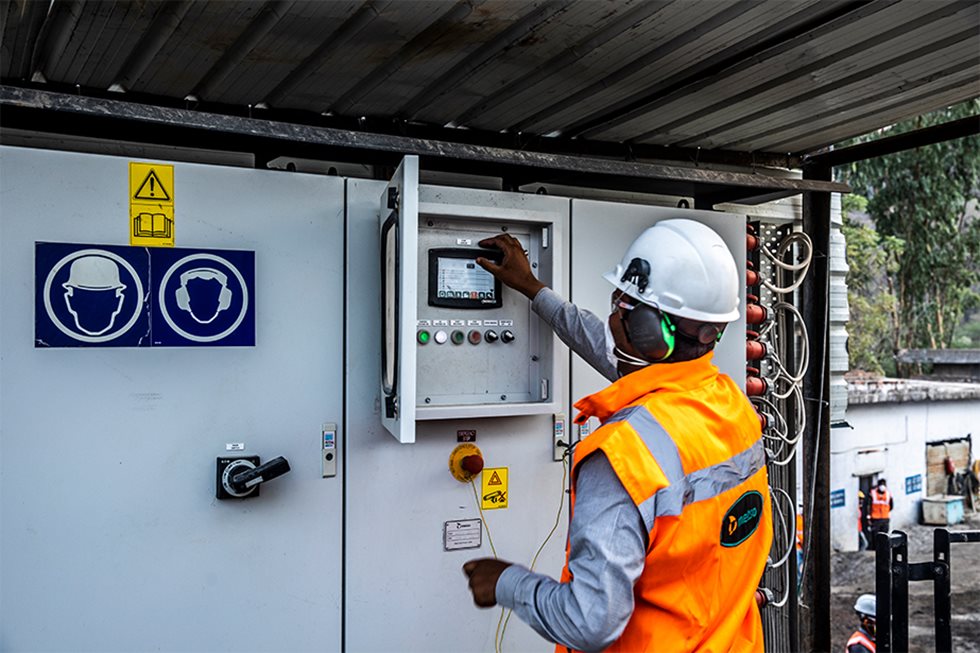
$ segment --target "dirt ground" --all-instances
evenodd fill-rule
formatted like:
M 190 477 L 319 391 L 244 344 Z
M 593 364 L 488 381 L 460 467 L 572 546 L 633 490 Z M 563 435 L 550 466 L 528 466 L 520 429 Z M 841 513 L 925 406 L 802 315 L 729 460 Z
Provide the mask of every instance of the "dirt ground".
M 953 650 L 962 653 L 980 653 L 980 543 L 960 543 L 951 545 L 952 626 Z M 832 651 L 843 651 L 848 638 L 857 626 L 853 605 L 860 593 L 875 593 L 875 554 L 871 551 L 858 552 L 834 552 L 832 556 Z M 911 652 L 935 652 L 933 593 L 933 584 L 927 580 L 909 583 L 909 643 Z M 914 563 L 932 560 L 933 526 L 916 525 L 903 529 L 909 535 L 909 562 Z M 980 530 L 980 513 L 967 514 L 965 522 L 951 527 L 951 530 Z

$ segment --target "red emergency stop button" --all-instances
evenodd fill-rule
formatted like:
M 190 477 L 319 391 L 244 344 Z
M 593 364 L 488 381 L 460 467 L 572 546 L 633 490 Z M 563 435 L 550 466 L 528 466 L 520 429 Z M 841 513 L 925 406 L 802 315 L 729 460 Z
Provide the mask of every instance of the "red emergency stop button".
M 477 454 L 473 454 L 463 457 L 461 465 L 464 470 L 470 474 L 475 475 L 481 472 L 484 467 L 484 461 L 481 455 Z

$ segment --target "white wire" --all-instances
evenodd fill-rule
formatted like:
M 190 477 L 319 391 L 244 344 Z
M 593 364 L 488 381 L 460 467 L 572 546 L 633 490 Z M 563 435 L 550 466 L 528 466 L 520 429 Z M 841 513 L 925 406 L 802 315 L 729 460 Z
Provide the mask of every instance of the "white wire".
M 780 508 L 778 501 L 773 501 L 774 510 L 779 513 L 779 522 L 784 528 L 787 535 L 786 540 L 786 552 L 779 558 L 778 562 L 772 564 L 771 568 L 777 568 L 786 563 L 789 558 L 791 553 L 795 551 L 795 525 L 787 522 L 784 514 Z M 795 506 L 793 501 L 789 494 L 780 488 L 771 488 L 773 491 L 771 497 L 784 496 L 791 509 L 790 513 L 795 519 Z
M 801 333 L 801 338 L 799 350 L 800 360 L 796 374 L 790 374 L 783 366 L 781 361 L 779 361 L 779 366 L 784 375 L 795 382 L 801 383 L 804 375 L 809 366 L 808 330 L 804 321 L 801 315 L 796 307 L 790 303 L 781 301 L 774 305 L 774 310 L 784 310 L 789 312 L 795 319 L 795 324 L 800 326 Z
M 799 231 L 794 231 L 785 236 L 778 246 L 776 254 L 774 254 L 764 245 L 760 248 L 763 254 L 770 260 L 772 264 L 782 269 L 789 271 L 797 271 L 804 270 L 804 277 L 811 262 L 813 249 L 811 240 L 805 232 Z M 782 260 L 789 248 L 797 242 L 805 246 L 806 254 L 803 261 L 795 264 L 786 262 Z
M 775 255 L 764 246 L 761 247 L 762 252 L 775 266 L 788 271 L 799 272 L 793 283 L 788 286 L 780 287 L 765 279 L 762 282 L 765 287 L 777 294 L 787 294 L 794 291 L 800 286 L 808 271 L 812 258 L 813 247 L 810 239 L 804 232 L 792 232 L 783 239 L 778 247 Z M 803 261 L 796 264 L 786 263 L 781 260 L 792 245 L 798 242 L 804 246 L 806 253 Z

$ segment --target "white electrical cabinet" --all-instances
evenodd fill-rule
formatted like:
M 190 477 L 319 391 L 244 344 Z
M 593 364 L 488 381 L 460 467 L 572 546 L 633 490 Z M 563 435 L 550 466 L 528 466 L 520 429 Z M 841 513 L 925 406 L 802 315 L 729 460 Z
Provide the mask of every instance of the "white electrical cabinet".
M 482 240 L 503 233 L 515 237 L 524 249 L 537 277 L 561 294 L 565 279 L 554 271 L 561 269 L 568 221 L 568 200 L 559 198 L 418 185 L 418 158 L 406 157 L 381 195 L 380 228 L 382 347 L 381 373 L 382 419 L 387 429 L 402 443 L 414 442 L 416 421 L 556 413 L 562 409 L 556 385 L 560 363 L 556 355 L 556 339 L 543 322 L 534 315 L 526 298 L 503 285 L 475 261 L 480 257 L 499 261 L 499 250 L 479 247 Z
M 539 279 L 604 318 L 611 289 L 602 277 L 643 229 L 664 218 L 682 217 L 704 221 L 722 234 L 745 277 L 745 226 L 740 215 L 418 184 L 418 159 L 408 156 L 390 182 L 173 163 L 173 225 L 177 248 L 201 248 L 193 266 L 179 267 L 191 254 L 168 248 L 129 248 L 128 159 L 0 147 L 0 272 L 0 366 L 1 647 L 15 650 L 284 650 L 461 652 L 512 651 L 551 651 L 552 646 L 515 617 L 500 636 L 500 611 L 475 608 L 461 567 L 469 559 L 492 556 L 529 566 L 540 548 L 535 570 L 557 577 L 564 561 L 567 517 L 567 471 L 560 451 L 575 400 L 608 384 L 559 342 L 524 297 L 494 281 L 475 261 L 496 254 L 478 246 L 484 238 L 507 232 L 520 242 Z M 239 310 L 250 335 L 226 347 L 206 338 L 184 343 L 159 325 L 162 318 L 177 333 L 213 326 Z M 227 463 L 243 456 L 285 457 L 292 469 L 248 499 L 248 468 Z M 745 317 L 727 329 L 715 355 L 719 368 L 743 382 Z M 480 447 L 485 471 L 469 484 L 456 480 L 447 463 L 460 442 Z M 151 318 L 118 323 L 138 330 L 125 347 L 111 346 L 117 317 L 143 306 Z M 108 299 L 107 327 L 76 309 L 92 292 Z M 240 285 L 220 261 L 250 266 Z M 143 259 L 159 263 L 144 275 L 129 270 Z M 195 288 L 211 288 L 211 303 L 194 298 Z M 503 481 L 487 493 L 488 474 Z M 35 327 L 48 318 L 51 338 Z M 170 308 L 166 316 L 154 312 L 155 301 Z
M 409 447 L 398 443 L 382 423 L 384 393 L 379 388 L 379 364 L 382 359 L 382 267 L 378 262 L 382 236 L 379 227 L 379 198 L 387 192 L 383 181 L 348 180 L 347 433 L 345 636 L 347 650 L 374 652 L 407 651 L 456 653 L 493 651 L 500 611 L 475 608 L 461 567 L 469 559 L 492 556 L 490 536 L 499 557 L 527 565 L 558 521 L 558 527 L 537 561 L 537 569 L 556 575 L 563 564 L 567 510 L 562 463 L 553 461 L 554 416 L 551 408 L 535 407 L 533 414 L 514 414 L 521 404 L 480 407 L 480 416 L 466 415 L 443 419 L 418 419 L 412 426 L 416 441 Z M 423 186 L 419 190 L 422 239 L 431 220 L 433 231 L 453 220 L 451 247 L 457 239 L 497 234 L 504 225 L 519 231 L 530 223 L 528 216 L 549 215 L 558 225 L 567 219 L 568 199 L 498 192 Z M 454 549 L 446 543 L 447 525 L 478 523 L 481 479 L 477 476 L 474 488 L 453 478 L 447 464 L 451 452 L 464 437 L 480 447 L 487 467 L 508 469 L 508 508 L 485 511 L 489 533 L 480 525 L 471 548 Z M 516 617 L 509 620 L 504 640 L 504 651 L 550 651 L 554 648 Z M 567 348 L 554 344 L 555 370 L 548 399 L 567 411 Z M 558 281 L 567 276 L 567 239 L 549 243 L 555 250 L 552 276 Z M 404 342 L 419 353 L 420 369 L 426 366 L 422 352 L 436 349 L 435 343 L 417 343 L 418 323 L 409 319 Z M 449 361 L 430 369 L 446 382 L 465 383 L 463 366 Z M 532 324 L 528 299 L 517 295 L 512 303 L 503 295 L 516 322 L 519 309 Z M 484 344 L 440 345 L 452 353 L 479 353 Z M 456 223 L 475 224 L 476 234 L 455 236 Z M 458 401 L 445 410 L 467 412 L 469 405 Z M 495 218 L 474 222 L 475 211 Z M 439 248 L 446 244 L 446 234 L 436 234 Z M 442 319 L 429 314 L 414 319 Z M 441 203 L 450 209 L 428 208 Z M 420 301 L 414 306 L 429 309 Z
M 324 433 L 343 421 L 344 181 L 339 178 L 173 163 L 174 231 L 178 248 L 207 248 L 212 256 L 232 262 L 232 251 L 254 253 L 254 346 L 152 347 L 144 337 L 125 347 L 111 347 L 116 325 L 102 335 L 85 335 L 105 329 L 60 313 L 66 302 L 78 313 L 82 294 L 101 292 L 93 281 L 107 269 L 124 314 L 140 285 L 139 306 L 159 301 L 138 276 L 127 276 L 130 259 L 172 255 L 173 248 L 129 248 L 129 159 L 6 147 L 0 148 L 0 274 L 0 516 L 0 648 L 11 650 L 86 651 L 337 651 L 341 647 L 342 467 L 336 477 L 324 477 Z M 115 256 L 79 257 L 68 281 L 49 284 L 51 310 L 83 346 L 45 347 L 34 326 L 49 311 L 35 299 L 48 277 L 35 271 L 37 243 L 76 244 Z M 236 307 L 241 286 L 225 287 L 206 311 L 195 286 L 217 288 L 219 262 L 204 257 L 189 271 L 175 275 L 173 313 L 185 313 L 191 325 L 215 324 Z M 287 459 L 292 471 L 262 486 L 261 495 L 240 500 L 216 500 L 216 458 L 250 456 Z M 180 275 L 190 289 L 188 298 L 180 293 Z

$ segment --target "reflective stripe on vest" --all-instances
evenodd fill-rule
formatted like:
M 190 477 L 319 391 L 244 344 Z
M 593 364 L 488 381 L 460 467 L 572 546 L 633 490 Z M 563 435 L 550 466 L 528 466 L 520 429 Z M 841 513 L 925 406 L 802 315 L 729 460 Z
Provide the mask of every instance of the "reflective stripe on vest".
M 856 631 L 849 639 L 846 645 L 846 650 L 849 650 L 850 647 L 855 644 L 859 644 L 863 646 L 873 653 L 875 653 L 876 649 L 875 643 L 868 638 L 862 631 Z
M 625 421 L 642 440 L 668 480 L 669 485 L 660 489 L 638 506 L 646 528 L 651 531 L 657 516 L 679 516 L 686 505 L 713 498 L 745 482 L 765 466 L 765 453 L 761 436 L 752 446 L 728 459 L 685 475 L 678 448 L 673 440 L 645 406 L 634 406 L 615 413 L 604 425 Z

